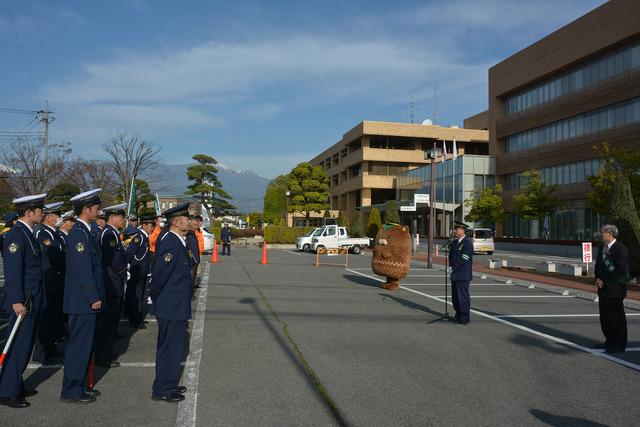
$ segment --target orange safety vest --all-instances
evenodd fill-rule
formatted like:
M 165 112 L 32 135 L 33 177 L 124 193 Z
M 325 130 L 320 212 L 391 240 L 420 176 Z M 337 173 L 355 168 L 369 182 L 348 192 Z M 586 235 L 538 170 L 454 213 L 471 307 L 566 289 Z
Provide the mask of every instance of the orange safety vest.
M 198 228 L 195 232 L 196 237 L 197 237 L 200 255 L 202 255 L 204 252 L 204 239 L 202 231 L 199 229 Z
M 154 253 L 155 253 L 157 240 L 161 231 L 161 229 L 159 226 L 155 226 L 154 230 L 153 231 L 149 236 L 149 250 Z

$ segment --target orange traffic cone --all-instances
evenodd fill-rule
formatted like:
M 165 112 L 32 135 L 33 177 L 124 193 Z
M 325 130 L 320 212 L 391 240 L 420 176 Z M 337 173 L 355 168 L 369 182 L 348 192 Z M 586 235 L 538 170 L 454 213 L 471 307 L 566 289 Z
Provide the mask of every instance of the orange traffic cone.
M 218 253 L 216 240 L 214 237 L 214 242 L 211 255 L 211 260 L 209 261 L 213 264 L 218 263 Z
M 268 264 L 267 249 L 266 241 L 263 241 L 262 250 L 262 258 L 260 262 L 262 264 Z

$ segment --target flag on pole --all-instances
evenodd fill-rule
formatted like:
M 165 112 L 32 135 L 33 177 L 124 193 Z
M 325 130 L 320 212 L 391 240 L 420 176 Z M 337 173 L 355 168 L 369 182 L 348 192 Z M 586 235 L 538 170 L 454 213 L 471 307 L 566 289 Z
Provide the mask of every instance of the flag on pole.
M 154 207 L 155 211 L 157 216 L 160 216 L 161 212 L 160 207 L 159 197 L 158 193 L 155 194 Z
M 453 160 L 454 160 L 458 157 L 457 154 L 456 140 L 454 138 L 453 143 L 452 152 Z
M 135 195 L 136 191 L 135 176 L 132 180 L 131 184 L 130 193 L 128 204 L 127 216 L 128 216 L 133 212 L 135 211 Z

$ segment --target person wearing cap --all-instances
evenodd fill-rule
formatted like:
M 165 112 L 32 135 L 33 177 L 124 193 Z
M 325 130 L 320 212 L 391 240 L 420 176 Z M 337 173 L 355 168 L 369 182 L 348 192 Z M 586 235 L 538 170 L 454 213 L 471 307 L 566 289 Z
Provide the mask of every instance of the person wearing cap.
M 185 387 L 178 385 L 181 369 L 181 362 L 186 349 L 188 321 L 191 317 L 191 261 L 185 239 L 186 234 L 190 229 L 188 208 L 189 202 L 169 209 L 163 213 L 169 224 L 169 231 L 159 238 L 156 248 L 156 257 L 152 270 L 152 278 L 150 288 L 150 295 L 153 302 L 152 313 L 157 317 L 158 337 L 156 357 L 155 378 L 152 389 L 152 399 L 156 401 L 177 402 L 184 400 Z
M 129 322 L 132 327 L 140 329 L 145 329 L 144 318 L 144 294 L 150 270 L 149 234 L 153 231 L 155 222 L 155 216 L 142 216 L 140 229 L 130 230 L 130 237 L 125 231 L 125 236 L 138 245 L 138 248 L 131 259 L 129 271 L 131 276 L 127 284 L 125 300 L 125 307 L 129 317 Z
M 195 292 L 197 280 L 198 270 L 200 263 L 200 253 L 198 239 L 196 234 L 196 230 L 198 230 L 198 223 L 194 215 L 189 217 L 190 225 L 190 229 L 187 233 L 186 238 L 187 248 L 188 248 L 192 266 L 191 265 L 192 278 L 191 282 L 193 298 L 195 298 Z
M 102 231 L 106 223 L 105 218 L 105 213 L 100 209 L 97 216 L 95 220 L 91 222 L 90 227 L 91 225 L 92 235 L 97 243 L 99 242 Z
M 467 225 L 456 221 L 454 227 L 455 237 L 450 244 L 449 251 L 449 268 L 452 290 L 452 301 L 455 312 L 454 322 L 465 325 L 470 322 L 470 307 L 471 303 L 470 298 L 469 288 L 472 277 L 473 253 L 473 244 L 466 236 Z
M 98 316 L 98 323 L 96 333 L 95 356 L 95 363 L 99 366 L 114 368 L 120 366 L 119 362 L 114 360 L 114 340 L 118 334 L 117 330 L 122 310 L 128 271 L 128 263 L 132 253 L 136 251 L 139 243 L 132 242 L 125 250 L 120 239 L 119 230 L 124 224 L 126 204 L 113 205 L 103 209 L 107 220 L 100 237 L 104 283 L 106 296 L 105 307 Z
M 132 214 L 128 216 L 128 227 L 138 228 L 139 223 L 138 225 L 139 220 L 137 216 L 134 214 Z
M 96 389 L 88 390 L 84 384 L 93 348 L 98 313 L 102 310 L 105 296 L 100 248 L 93 237 L 90 224 L 96 219 L 101 203 L 100 197 L 101 189 L 95 189 L 76 195 L 70 199 L 77 219 L 67 238 L 66 271 L 74 273 L 65 275 L 65 284 L 63 310 L 68 316 L 69 337 L 65 351 L 63 381 L 60 401 L 72 403 L 94 403 L 99 393 Z
M 18 217 L 17 213 L 15 212 L 10 212 L 5 214 L 4 218 L 4 222 L 5 224 L 3 229 L 0 233 L 0 255 L 2 255 L 3 250 L 3 246 L 2 244 L 4 236 L 10 231 Z
M 26 399 L 22 375 L 27 367 L 33 348 L 34 340 L 41 314 L 46 307 L 46 303 L 42 271 L 40 246 L 33 233 L 33 227 L 41 222 L 46 193 L 12 200 L 18 216 L 16 223 L 3 239 L 3 261 L 5 281 L 4 286 L 4 294 L 0 303 L 0 308 L 9 313 L 8 331 L 12 330 L 20 315 L 22 322 L 14 339 L 13 343 L 0 372 L 0 404 L 14 408 L 24 408 L 31 405 Z
M 62 213 L 60 209 L 64 202 L 57 202 L 45 205 L 44 210 L 44 216 L 41 227 L 36 233 L 36 239 L 40 242 L 42 253 L 42 265 L 44 277 L 44 283 L 47 305 L 45 310 L 43 311 L 32 358 L 34 362 L 44 362 L 57 354 L 56 342 L 63 332 L 63 303 L 65 272 L 65 244 L 63 239 L 55 228 Z
M 73 211 L 69 211 L 65 213 L 61 216 L 62 222 L 58 229 L 60 235 L 64 242 L 66 247 L 66 243 L 68 235 L 72 228 L 75 222 L 75 216 Z

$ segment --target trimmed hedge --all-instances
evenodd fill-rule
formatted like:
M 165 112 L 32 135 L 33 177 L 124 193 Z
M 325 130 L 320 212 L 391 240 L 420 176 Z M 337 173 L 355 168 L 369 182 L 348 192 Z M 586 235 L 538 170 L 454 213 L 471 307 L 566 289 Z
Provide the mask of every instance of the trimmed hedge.
M 268 226 L 264 228 L 264 238 L 267 243 L 290 244 L 296 243 L 297 238 L 305 234 L 314 229 L 314 227 L 296 227 L 272 226 Z
M 255 236 L 263 236 L 263 233 L 264 234 L 262 229 L 258 229 L 252 228 L 254 229 L 231 229 L 232 239 L 243 238 L 251 238 Z

